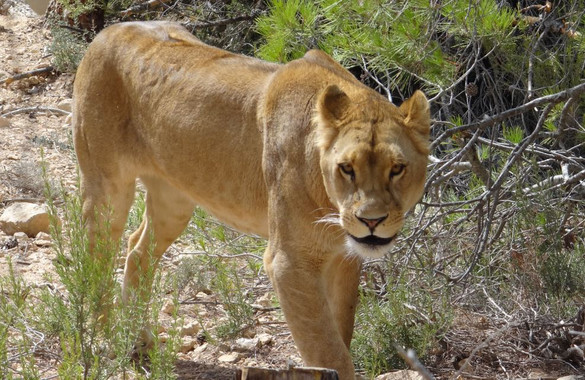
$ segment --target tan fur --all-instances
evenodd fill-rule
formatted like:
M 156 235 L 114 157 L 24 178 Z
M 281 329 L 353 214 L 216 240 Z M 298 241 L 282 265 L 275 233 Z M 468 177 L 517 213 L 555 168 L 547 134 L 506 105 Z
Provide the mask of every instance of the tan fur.
M 350 73 L 321 51 L 310 51 L 303 58 L 284 65 L 271 64 L 204 45 L 179 26 L 163 22 L 117 24 L 96 36 L 78 70 L 74 88 L 74 139 L 81 172 L 84 216 L 93 242 L 104 217 L 108 217 L 112 239 L 119 240 L 134 196 L 136 178 L 140 178 L 147 190 L 145 215 L 141 227 L 130 236 L 123 288 L 124 300 L 130 303 L 147 260 L 149 242 L 154 241 L 154 254 L 157 259 L 186 227 L 196 203 L 235 228 L 269 238 L 264 262 L 297 345 L 306 365 L 336 368 L 342 380 L 355 378 L 348 348 L 352 337 L 361 256 L 379 257 L 388 251 L 390 238 L 399 233 L 405 213 L 418 201 L 422 193 L 428 152 L 429 114 L 427 99 L 419 91 L 398 108 L 356 80 Z M 355 240 L 376 234 L 377 244 Z

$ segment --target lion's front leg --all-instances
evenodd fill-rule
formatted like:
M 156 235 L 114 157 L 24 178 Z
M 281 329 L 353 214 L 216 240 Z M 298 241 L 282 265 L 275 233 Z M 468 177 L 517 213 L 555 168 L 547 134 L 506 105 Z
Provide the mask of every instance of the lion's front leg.
M 316 255 L 285 251 L 281 248 L 270 244 L 265 256 L 265 265 L 277 294 L 288 325 L 291 331 L 296 344 L 306 365 L 334 369 L 338 372 L 340 379 L 349 380 L 354 380 L 354 369 L 346 340 L 351 337 L 351 331 L 348 331 L 346 323 L 349 319 L 344 319 L 344 328 L 340 329 L 338 318 L 339 314 L 335 311 L 328 299 L 327 290 L 328 286 L 323 277 L 325 273 L 325 263 Z M 351 319 L 353 323 L 353 314 Z
M 354 256 L 334 255 L 327 266 L 324 275 L 327 286 L 327 297 L 336 322 L 345 344 L 349 350 L 353 334 L 356 309 L 358 304 L 358 288 L 361 271 L 362 262 L 361 258 Z

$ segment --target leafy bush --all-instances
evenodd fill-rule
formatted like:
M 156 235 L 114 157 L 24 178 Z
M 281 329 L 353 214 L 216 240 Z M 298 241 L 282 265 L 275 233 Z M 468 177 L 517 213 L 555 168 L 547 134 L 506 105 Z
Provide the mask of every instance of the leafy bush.
M 64 26 L 56 25 L 50 30 L 53 38 L 49 49 L 53 56 L 53 66 L 60 72 L 67 73 L 74 73 L 82 59 L 88 44 L 80 35 L 80 34 L 63 27 Z
M 429 350 L 449 325 L 452 317 L 447 301 L 447 291 L 437 298 L 432 297 L 429 292 L 417 287 L 414 283 L 406 283 L 406 276 L 402 276 L 386 286 L 385 293 L 381 298 L 370 288 L 364 288 L 361 296 L 360 305 L 357 313 L 355 334 L 352 344 L 352 350 L 357 367 L 363 370 L 372 377 L 396 368 L 404 368 L 404 362 L 397 352 L 396 347 L 414 350 L 418 356 L 424 359 Z

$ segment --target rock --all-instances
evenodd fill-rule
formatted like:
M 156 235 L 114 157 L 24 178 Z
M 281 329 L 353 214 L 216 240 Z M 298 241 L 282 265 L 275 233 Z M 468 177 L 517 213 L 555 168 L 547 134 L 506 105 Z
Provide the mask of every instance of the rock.
M 558 380 L 580 380 L 585 379 L 585 376 L 575 375 L 570 375 L 568 376 L 564 376 L 557 379 Z
M 256 300 L 256 304 L 257 304 L 261 307 L 265 308 L 269 308 L 273 306 L 273 302 L 271 293 L 268 292 L 263 295 Z
M 174 313 L 175 309 L 175 303 L 171 300 L 167 300 L 163 306 L 161 310 L 163 312 L 169 315 L 171 315 Z
M 35 237 L 35 239 L 42 240 L 52 240 L 52 238 L 50 234 L 40 231 Z
M 72 101 L 71 99 L 67 99 L 62 101 L 57 105 L 58 110 L 59 109 L 67 112 L 71 112 L 72 110 Z
M 258 338 L 261 347 L 269 345 L 273 342 L 273 337 L 269 334 L 263 333 L 258 335 L 257 336 L 257 340 Z
M 383 374 L 375 378 L 377 380 L 425 380 L 418 372 L 410 370 L 402 370 L 399 371 Z
M 236 352 L 232 352 L 227 354 L 221 355 L 218 359 L 218 361 L 222 363 L 234 363 L 238 361 L 240 357 L 240 354 Z
M 238 338 L 232 348 L 233 351 L 242 352 L 252 352 L 261 346 L 258 338 L 251 339 L 247 338 Z
M 0 117 L 0 128 L 10 127 L 10 122 L 7 118 L 3 117 Z
M 528 372 L 528 374 L 527 379 L 532 380 L 551 379 L 555 378 L 554 377 L 547 373 L 539 369 L 535 369 Z
M 197 344 L 197 340 L 195 338 L 189 337 L 187 338 L 182 340 L 181 346 L 180 349 L 181 352 L 185 353 L 193 350 Z
M 45 232 L 40 232 L 36 235 L 34 244 L 40 247 L 48 247 L 52 246 L 52 239 L 50 235 Z
M 197 357 L 203 353 L 208 347 L 208 343 L 205 343 L 200 346 L 196 347 L 193 352 L 193 354 Z
M 170 337 L 168 333 L 160 333 L 158 336 L 158 341 L 161 343 L 166 343 L 169 339 Z
M 245 328 L 241 331 L 241 337 L 246 338 L 254 338 L 256 335 L 256 330 L 254 326 L 250 326 Z
M 197 334 L 201 329 L 201 326 L 196 322 L 193 322 L 186 324 L 182 327 L 180 332 L 181 336 L 190 335 L 188 336 L 193 336 Z
M 37 204 L 21 202 L 23 203 L 14 203 L 5 209 L 3 213 L 0 217 L 0 227 L 7 235 L 13 235 L 17 232 L 24 232 L 27 236 L 34 237 L 40 232 L 49 232 L 49 215 L 45 207 Z
M 23 242 L 28 240 L 29 239 L 28 235 L 24 232 L 19 231 L 14 233 L 13 236 L 17 241 L 23 241 Z

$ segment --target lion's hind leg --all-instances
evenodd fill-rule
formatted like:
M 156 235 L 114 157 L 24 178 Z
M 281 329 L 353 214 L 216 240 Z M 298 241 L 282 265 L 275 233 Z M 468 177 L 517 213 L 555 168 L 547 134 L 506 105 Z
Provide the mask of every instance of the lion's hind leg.
M 124 275 L 123 290 L 122 288 L 124 302 L 131 302 L 134 296 L 139 295 L 147 299 L 150 293 L 151 279 L 149 279 L 158 265 L 159 260 L 166 250 L 179 236 L 188 224 L 196 204 L 190 198 L 162 178 L 141 178 L 147 190 L 145 211 L 141 225 L 130 237 Z
M 135 190 L 135 179 L 121 178 L 116 180 L 100 175 L 84 173 L 81 167 L 82 198 L 83 202 L 82 211 L 83 218 L 87 229 L 90 252 L 101 257 L 106 254 L 105 249 L 113 250 L 108 254 L 118 254 L 119 240 L 125 227 L 129 211 L 133 203 Z

